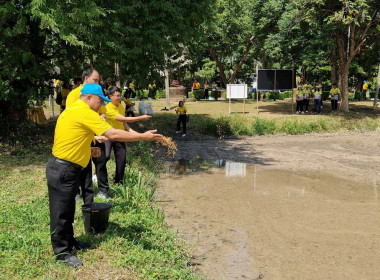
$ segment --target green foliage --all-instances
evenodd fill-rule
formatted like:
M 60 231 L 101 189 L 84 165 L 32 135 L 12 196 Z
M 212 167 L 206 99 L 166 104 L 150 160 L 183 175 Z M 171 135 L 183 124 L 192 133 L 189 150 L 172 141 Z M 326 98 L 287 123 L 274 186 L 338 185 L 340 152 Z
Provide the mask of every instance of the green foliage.
M 354 99 L 359 100 L 359 101 L 362 100 L 366 100 L 366 93 L 364 92 L 355 92 Z
M 161 98 L 165 98 L 166 96 L 166 90 L 164 89 L 158 89 L 156 92 L 156 97 L 157 99 Z
M 283 94 L 283 98 L 292 98 L 293 92 L 291 91 L 285 91 L 281 94 Z
M 193 95 L 193 99 L 194 98 L 199 101 L 199 100 L 204 98 L 204 90 L 193 90 L 192 97 Z
M 215 90 L 216 91 L 212 91 L 210 92 L 209 90 L 209 95 L 216 100 L 221 97 L 221 91 Z M 224 96 L 225 100 L 226 98 L 226 93 Z

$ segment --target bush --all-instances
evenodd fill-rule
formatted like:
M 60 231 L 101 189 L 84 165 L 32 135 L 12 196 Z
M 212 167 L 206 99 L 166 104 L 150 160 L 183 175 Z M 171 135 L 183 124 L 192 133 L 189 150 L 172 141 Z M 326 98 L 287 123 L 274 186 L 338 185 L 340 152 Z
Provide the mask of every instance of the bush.
M 349 93 L 348 95 L 348 99 L 351 100 L 353 100 L 355 96 L 355 94 L 353 93 Z
M 211 91 L 211 97 L 212 97 L 216 100 L 221 97 L 221 92 L 217 90 L 213 91 Z
M 192 94 L 194 97 L 192 97 L 199 101 L 200 99 L 204 98 L 204 90 L 194 90 Z M 190 98 L 190 94 L 189 92 L 189 96 Z
M 281 94 L 283 94 L 284 98 L 292 98 L 293 92 L 291 91 L 285 91 Z
M 156 97 L 157 99 L 162 98 L 166 98 L 166 90 L 164 89 L 158 89 L 156 92 Z
M 355 92 L 354 100 L 355 99 L 359 100 L 358 101 L 362 100 L 366 100 L 366 94 L 363 92 Z
M 376 91 L 370 91 L 369 95 L 371 99 L 374 98 L 375 98 Z
M 278 99 L 280 99 L 280 95 L 278 91 L 268 91 L 270 92 L 266 92 L 265 95 L 265 100 L 269 100 L 273 99 L 275 101 Z

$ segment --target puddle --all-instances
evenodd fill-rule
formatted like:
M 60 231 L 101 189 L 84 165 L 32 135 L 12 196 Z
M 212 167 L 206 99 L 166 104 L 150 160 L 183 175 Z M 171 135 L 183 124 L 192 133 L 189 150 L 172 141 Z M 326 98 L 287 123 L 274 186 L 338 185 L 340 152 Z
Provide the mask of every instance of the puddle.
M 218 160 L 208 162 L 197 157 L 193 160 L 180 160 L 168 163 L 164 168 L 160 186 L 157 191 L 157 200 L 162 201 L 161 206 L 166 213 L 167 221 L 191 247 L 193 257 L 192 262 L 197 273 L 206 275 L 207 279 L 376 279 L 380 273 L 380 226 L 378 222 L 380 218 L 378 199 L 378 183 L 376 179 L 357 182 L 353 174 L 346 174 L 347 179 L 343 179 L 312 166 L 308 168 L 283 170 L 225 160 Z

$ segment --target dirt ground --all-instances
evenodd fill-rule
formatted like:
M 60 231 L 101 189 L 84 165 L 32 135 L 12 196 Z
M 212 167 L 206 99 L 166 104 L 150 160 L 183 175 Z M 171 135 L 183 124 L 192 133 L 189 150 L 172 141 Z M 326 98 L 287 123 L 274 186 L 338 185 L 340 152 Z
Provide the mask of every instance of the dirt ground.
M 243 139 L 209 140 L 190 140 L 176 139 L 178 150 L 174 160 L 168 160 L 163 170 L 161 182 L 156 195 L 171 227 L 188 243 L 193 256 L 191 263 L 197 273 L 204 275 L 209 279 L 380 279 L 380 238 L 378 186 L 380 186 L 380 132 L 366 133 L 253 137 Z

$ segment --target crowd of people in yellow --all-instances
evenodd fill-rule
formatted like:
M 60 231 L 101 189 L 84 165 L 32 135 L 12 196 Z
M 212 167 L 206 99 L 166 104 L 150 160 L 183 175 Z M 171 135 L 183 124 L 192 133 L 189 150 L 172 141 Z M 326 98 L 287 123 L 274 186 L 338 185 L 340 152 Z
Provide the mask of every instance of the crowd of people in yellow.
M 152 117 L 146 115 L 135 117 L 125 116 L 126 111 L 121 102 L 121 89 L 111 84 L 108 90 L 109 99 L 104 95 L 103 88 L 99 85 L 100 75 L 94 68 L 83 71 L 82 83 L 71 91 L 69 86 L 65 84 L 62 94 L 62 112 L 59 117 L 56 124 L 52 154 L 47 163 L 46 174 L 49 196 L 51 242 L 56 258 L 69 266 L 76 267 L 84 263 L 73 255 L 73 250 L 80 250 L 89 248 L 90 244 L 78 241 L 74 238 L 73 225 L 75 209 L 75 199 L 80 187 L 85 204 L 94 202 L 94 194 L 92 184 L 92 159 L 95 164 L 99 190 L 99 196 L 108 199 L 108 180 L 106 164 L 110 156 L 111 150 L 114 150 L 116 162 L 115 183 L 120 183 L 124 177 L 126 154 L 125 142 L 161 140 L 163 136 L 155 130 L 149 130 L 143 133 L 138 133 L 128 126 L 129 122 L 146 120 Z M 106 106 L 104 102 L 109 102 Z
M 323 103 L 321 87 L 318 82 L 315 87 L 311 86 L 310 82 L 307 80 L 306 84 L 300 83 L 297 88 L 296 97 L 296 114 L 304 114 L 309 112 L 309 107 L 310 99 L 314 98 L 314 113 L 320 114 L 323 107 Z M 333 112 L 337 110 L 338 106 L 338 102 L 341 93 L 335 82 L 330 91 L 331 107 Z

